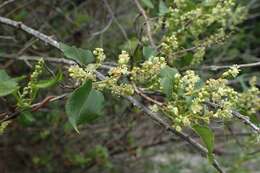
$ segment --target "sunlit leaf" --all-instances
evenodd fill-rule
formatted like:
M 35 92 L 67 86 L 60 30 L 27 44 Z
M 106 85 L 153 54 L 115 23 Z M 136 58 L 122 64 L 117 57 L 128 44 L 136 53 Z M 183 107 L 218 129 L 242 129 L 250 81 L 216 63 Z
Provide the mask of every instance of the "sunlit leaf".
M 150 59 L 149 58 L 156 55 L 156 51 L 152 48 L 147 46 L 148 47 L 143 47 L 143 54 L 146 59 Z
M 167 6 L 164 1 L 160 0 L 159 7 L 159 15 L 162 16 L 169 12 L 169 10 Z
M 40 89 L 47 88 L 48 88 L 55 85 L 62 80 L 63 76 L 61 71 L 59 71 L 57 75 L 53 78 L 46 80 L 42 80 L 38 81 L 36 85 L 35 86 L 35 87 Z
M 61 43 L 60 46 L 60 47 L 64 54 L 66 58 L 74 60 L 79 63 L 83 65 L 86 65 L 94 61 L 94 57 L 91 51 L 90 50 L 86 50 L 79 48 L 74 47 L 76 46 L 69 46 L 65 44 Z
M 10 78 L 7 73 L 3 70 L 0 70 L 0 97 L 8 95 L 12 93 L 18 89 L 19 88 L 17 83 L 15 79 Z
M 147 7 L 152 9 L 153 7 L 154 9 L 154 6 L 151 0 L 142 0 L 143 4 Z
M 200 136 L 208 151 L 208 158 L 211 163 L 213 161 L 213 157 L 214 141 L 214 134 L 211 129 L 205 126 L 198 125 L 194 125 L 193 128 L 196 133 Z
M 170 97 L 173 91 L 173 89 L 175 78 L 176 73 L 178 73 L 177 69 L 169 67 L 170 66 L 167 66 L 161 70 L 160 74 L 161 80 L 160 80 L 162 88 L 163 88 L 163 92 L 168 96 L 166 97 Z
M 91 81 L 87 81 L 79 88 L 74 91 L 70 96 L 66 104 L 66 112 L 69 118 L 69 121 L 72 125 L 74 129 L 78 132 L 77 125 L 80 124 L 87 123 L 91 122 L 99 117 L 103 108 L 103 106 L 104 98 L 102 93 L 93 89 L 92 90 L 92 85 Z

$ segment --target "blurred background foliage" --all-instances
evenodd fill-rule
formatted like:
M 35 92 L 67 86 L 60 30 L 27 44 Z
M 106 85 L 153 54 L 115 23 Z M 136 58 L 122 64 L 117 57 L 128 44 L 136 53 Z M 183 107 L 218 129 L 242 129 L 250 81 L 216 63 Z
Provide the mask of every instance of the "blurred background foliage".
M 183 142 L 170 136 L 160 127 L 155 124 L 140 112 L 131 106 L 128 102 L 118 98 L 111 99 L 111 95 L 107 93 L 105 98 L 110 98 L 106 105 L 103 117 L 90 124 L 80 127 L 80 135 L 76 134 L 67 123 L 67 118 L 64 112 L 64 102 L 58 102 L 52 103 L 40 112 L 23 114 L 18 120 L 11 123 L 4 133 L 0 137 L 0 172 L 7 173 L 50 172 L 135 172 L 185 173 L 198 172 L 213 173 L 214 169 L 209 165 L 207 160 L 202 158 L 191 148 Z M 90 49 L 97 47 L 104 47 L 109 60 L 113 61 L 122 49 L 128 50 L 132 55 L 136 54 L 137 47 L 142 46 L 139 41 L 144 31 L 144 22 L 139 17 L 138 11 L 132 0 L 43 0 L 17 0 L 0 9 L 0 15 L 23 22 L 27 25 L 70 45 Z M 205 79 L 224 71 L 202 68 L 211 65 L 226 65 L 259 62 L 260 50 L 260 0 L 238 0 L 243 4 L 247 6 L 248 10 L 247 18 L 231 36 L 222 45 L 215 45 L 208 49 L 201 65 L 189 67 L 196 69 Z M 260 160 L 260 148 L 253 143 L 253 139 L 246 130 L 241 130 L 240 125 L 235 123 L 231 124 L 216 122 L 212 124 L 216 137 L 215 151 L 224 167 L 228 166 L 228 173 L 255 173 L 260 172 L 259 164 Z M 30 73 L 33 62 L 21 61 L 14 61 L 9 57 L 25 55 L 29 56 L 62 57 L 56 50 L 23 32 L 0 24 L 0 67 L 7 69 L 10 76 L 19 76 Z M 251 76 L 259 76 L 259 67 L 243 69 L 242 74 L 231 83 L 238 89 L 245 89 Z M 69 91 L 65 84 L 58 87 L 52 88 L 38 97 L 39 101 L 47 95 L 58 95 Z M 4 98 L 0 98 L 0 112 L 11 109 L 13 105 L 6 105 Z M 154 0 L 154 8 L 149 14 L 155 19 L 159 9 L 159 3 Z M 55 64 L 47 63 L 46 68 L 54 70 Z M 147 1 L 143 0 L 142 5 L 147 6 Z M 190 132 L 193 137 L 198 137 Z

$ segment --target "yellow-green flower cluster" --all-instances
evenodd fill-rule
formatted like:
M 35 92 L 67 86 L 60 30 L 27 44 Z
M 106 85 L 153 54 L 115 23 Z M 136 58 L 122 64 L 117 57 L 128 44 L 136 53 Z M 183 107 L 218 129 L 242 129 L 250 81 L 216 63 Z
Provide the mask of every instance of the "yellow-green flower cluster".
M 121 65 L 129 64 L 128 63 L 130 59 L 130 56 L 129 55 L 126 51 L 122 51 L 120 55 L 119 56 L 118 64 Z
M 1 136 L 4 132 L 4 131 L 6 128 L 11 122 L 12 121 L 4 121 L 6 122 L 2 122 L 0 125 L 0 134 Z
M 125 83 L 120 83 L 120 79 L 123 75 L 127 75 L 130 73 L 128 70 L 127 64 L 130 58 L 129 54 L 125 51 L 122 51 L 118 59 L 118 66 L 114 67 L 113 67 L 108 71 L 108 75 L 106 79 L 101 81 L 96 81 L 96 70 L 103 64 L 101 64 L 104 60 L 106 56 L 102 48 L 96 48 L 93 52 L 97 59 L 96 63 L 89 64 L 84 68 L 80 67 L 77 65 L 71 66 L 68 70 L 70 78 L 71 76 L 74 80 L 75 79 L 81 83 L 87 80 L 90 80 L 94 82 L 93 85 L 96 89 L 101 90 L 107 89 L 111 91 L 113 94 L 118 95 L 132 95 L 134 92 L 132 85 Z
M 209 123 L 213 119 L 227 119 L 231 118 L 233 109 L 238 108 L 250 115 L 254 114 L 259 110 L 260 100 L 258 96 L 260 92 L 255 86 L 255 80 L 251 80 L 251 88 L 244 93 L 239 93 L 229 86 L 228 85 L 228 77 L 236 77 L 239 73 L 238 66 L 233 66 L 216 79 L 209 79 L 203 83 L 199 76 L 192 70 L 188 70 L 182 74 L 173 70 L 169 74 L 174 74 L 168 78 L 173 79 L 172 83 L 168 81 L 167 85 L 170 90 L 170 94 L 167 94 L 167 99 L 164 104 L 159 106 L 155 104 L 149 107 L 154 112 L 163 112 L 172 121 L 172 125 L 176 130 L 180 131 L 185 127 L 200 123 Z M 100 63 L 89 64 L 84 69 L 78 66 L 74 66 L 70 67 L 69 72 L 70 76 L 82 82 L 89 79 L 93 81 L 93 87 L 99 90 L 110 90 L 112 94 L 119 96 L 126 96 L 134 94 L 134 88 L 132 82 L 138 85 L 138 84 L 149 90 L 165 92 L 164 87 L 165 82 L 161 82 L 160 77 L 162 77 L 162 70 L 166 68 L 166 60 L 162 57 L 152 57 L 144 62 L 139 66 L 134 66 L 131 71 L 128 67 L 128 64 L 130 57 L 126 51 L 122 51 L 118 56 L 118 65 L 110 69 L 105 79 L 100 81 L 96 81 L 95 71 L 100 67 Z M 105 57 L 104 53 L 102 49 L 96 49 L 95 55 L 98 57 Z M 207 104 L 210 103 L 218 106 L 214 108 Z M 244 104 L 240 106 L 239 102 Z
M 34 72 L 31 74 L 31 78 L 30 81 L 33 81 L 31 82 L 36 81 L 37 81 L 37 80 L 39 76 L 42 72 L 43 70 L 44 62 L 43 58 L 41 58 L 36 65 L 35 68 Z
M 69 75 L 70 77 L 75 79 L 81 82 L 83 82 L 89 79 L 90 80 L 95 81 L 96 79 L 95 71 L 96 69 L 94 64 L 90 64 L 84 69 L 82 68 L 77 65 L 72 66 L 68 68 Z
M 184 76 L 181 78 L 179 83 L 180 87 L 184 89 L 184 91 L 185 95 L 189 96 L 190 94 L 191 96 L 195 89 L 195 86 L 200 79 L 201 78 L 197 75 L 195 75 L 195 72 L 191 70 L 187 70 L 189 71 L 186 71 Z
M 205 54 L 205 52 L 206 48 L 203 46 L 199 46 L 196 50 L 193 56 L 192 63 L 193 64 L 198 64 L 202 61 Z
M 127 63 L 128 64 L 130 58 L 129 54 L 125 51 L 122 51 L 120 55 L 119 53 L 118 60 L 118 66 L 116 67 L 111 68 L 108 73 L 109 74 L 109 78 L 105 79 L 107 80 L 101 81 L 98 85 L 97 83 L 97 88 L 102 89 L 106 89 L 111 90 L 112 94 L 119 95 L 131 95 L 134 93 L 134 89 L 132 85 L 125 83 L 123 83 L 119 84 L 119 80 L 123 75 L 127 75 L 131 72 L 128 71 Z
M 140 67 L 135 67 L 130 71 L 127 64 L 130 58 L 129 54 L 125 51 L 122 51 L 118 58 L 118 64 L 116 67 L 112 67 L 108 72 L 108 75 L 106 79 L 101 81 L 95 82 L 93 85 L 96 89 L 101 90 L 107 89 L 111 91 L 114 95 L 131 95 L 134 93 L 134 89 L 132 85 L 127 82 L 123 82 L 120 80 L 126 76 L 130 76 L 131 80 L 140 83 L 148 83 L 153 81 L 158 78 L 159 73 L 166 65 L 166 60 L 162 57 L 153 57 L 143 63 L 142 63 Z M 76 65 L 69 68 L 69 76 L 81 82 L 88 80 L 96 81 L 95 70 L 99 67 L 98 64 L 90 64 L 84 69 Z M 102 49 L 98 48 L 93 53 L 98 57 L 105 57 L 104 53 Z
M 173 70 L 169 72 L 175 76 L 167 76 L 174 81 L 172 81 L 167 83 L 170 92 L 170 94 L 167 94 L 167 99 L 164 104 L 159 106 L 155 104 L 149 107 L 154 112 L 161 111 L 171 119 L 173 128 L 174 126 L 179 132 L 185 127 L 200 123 L 210 123 L 211 120 L 216 118 L 221 119 L 226 119 L 231 118 L 233 109 L 237 108 L 251 115 L 255 113 L 259 110 L 260 100 L 258 96 L 260 92 L 255 86 L 255 80 L 251 80 L 251 88 L 244 93 L 239 93 L 229 86 L 228 85 L 228 77 L 236 77 L 239 73 L 238 66 L 233 66 L 216 79 L 209 79 L 203 83 L 199 76 L 192 70 L 188 70 L 182 74 Z M 84 69 L 78 66 L 74 66 L 70 67 L 69 72 L 70 76 L 82 82 L 89 79 L 93 81 L 93 87 L 99 90 L 110 90 L 112 94 L 119 96 L 126 96 L 134 94 L 134 88 L 132 82 L 138 85 L 138 84 L 149 90 L 165 92 L 164 87 L 165 82 L 161 82 L 160 77 L 162 77 L 162 70 L 166 68 L 166 60 L 162 57 L 152 57 L 144 62 L 139 66 L 134 66 L 131 71 L 128 67 L 128 64 L 130 57 L 126 51 L 122 51 L 118 56 L 118 65 L 110 69 L 105 79 L 100 81 L 96 81 L 95 71 L 100 67 L 100 63 L 89 64 Z M 94 54 L 98 57 L 105 57 L 103 50 L 99 49 L 96 49 Z M 207 104 L 210 103 L 218 106 L 214 108 Z M 239 102 L 244 104 L 239 106 Z M 130 80 L 126 77 L 130 76 Z M 201 51 L 204 51 L 203 46 Z
M 156 113 L 160 111 L 160 109 L 158 105 L 156 104 L 152 104 L 154 105 L 149 105 L 149 108 L 152 112 Z
M 180 106 L 180 103 L 179 103 L 176 105 L 177 102 L 175 101 L 171 102 L 168 102 L 167 106 L 166 106 L 162 109 L 165 114 L 172 120 L 173 124 L 172 124 L 174 128 L 178 131 L 181 131 L 182 127 L 186 127 L 191 125 L 192 122 L 191 121 L 190 114 L 184 114 L 181 112 L 185 111 L 184 107 Z
M 93 53 L 96 57 L 97 61 L 97 63 L 102 63 L 106 58 L 106 56 L 103 49 L 101 48 L 95 48 L 95 51 L 94 49 Z
M 249 116 L 256 116 L 256 114 L 259 110 L 260 112 L 260 91 L 256 86 L 256 77 L 253 77 L 250 81 L 250 88 L 245 91 L 246 92 L 239 93 L 238 100 L 239 98 L 239 104 L 238 106 L 239 110 Z
M 207 100 L 220 106 L 215 113 L 212 112 L 212 116 L 216 118 L 230 118 L 231 116 L 231 111 L 235 106 L 235 105 L 238 100 L 238 93 L 232 88 L 228 86 L 227 85 L 227 80 L 220 78 L 218 79 L 209 79 L 206 83 L 206 84 L 205 88 L 209 96 L 209 100 L 208 98 Z
M 129 96 L 134 94 L 134 89 L 132 85 L 126 83 L 118 84 L 118 78 L 108 77 L 110 78 L 105 79 L 105 80 L 94 83 L 94 87 L 99 90 L 103 90 L 105 89 L 110 90 L 112 94 L 119 96 Z
M 165 52 L 163 53 L 166 54 L 170 54 L 179 47 L 178 41 L 176 36 L 175 34 L 171 34 L 173 35 L 164 38 L 162 43 L 161 44 L 161 51 Z
M 238 66 L 236 65 L 232 65 L 234 66 L 231 66 L 229 70 L 223 73 L 222 76 L 223 78 L 227 78 L 231 77 L 234 78 L 238 76 L 236 75 L 238 75 L 240 71 Z
M 174 63 L 174 61 L 186 55 L 187 52 L 194 52 L 193 59 L 190 64 L 192 65 L 198 63 L 200 63 L 205 53 L 206 48 L 210 47 L 213 44 L 218 44 L 222 43 L 236 26 L 238 24 L 245 19 L 246 12 L 245 8 L 240 6 L 235 3 L 235 0 L 202 1 L 194 2 L 191 0 L 171 0 L 167 2 L 169 7 L 168 13 L 164 16 L 159 18 L 158 26 L 155 28 L 160 29 L 161 25 L 164 25 L 167 29 L 165 34 L 166 35 L 162 37 L 160 45 L 161 45 L 161 54 L 166 57 L 169 62 Z M 175 4 L 173 6 L 169 4 Z
M 246 11 L 244 7 L 239 6 L 235 7 L 236 5 L 235 0 L 221 0 L 223 1 L 219 1 L 212 9 L 212 16 L 208 18 L 209 23 L 212 23 L 216 21 L 220 22 L 224 28 L 226 27 L 230 27 L 232 30 L 235 24 L 236 25 L 238 24 L 245 19 L 246 15 Z
M 122 51 L 118 58 L 118 66 L 110 69 L 109 74 L 111 76 L 118 78 L 122 75 L 126 75 L 130 73 L 129 72 L 128 69 L 127 64 L 130 58 L 129 54 L 125 51 Z
M 43 73 L 44 61 L 42 57 L 37 63 L 33 72 L 30 77 L 30 81 L 28 83 L 26 87 L 24 87 L 22 93 L 20 95 L 21 100 L 24 100 L 19 103 L 23 105 L 19 105 L 18 103 L 18 106 L 22 107 L 30 105 L 31 102 L 34 96 L 35 90 L 35 86 L 33 86 L 37 83 L 39 76 Z
M 133 67 L 132 71 L 131 72 L 131 80 L 132 80 L 139 83 L 146 83 L 146 84 L 155 80 L 156 79 L 158 79 L 158 76 L 161 70 L 162 69 L 166 66 L 166 62 L 164 57 L 153 57 L 151 58 L 143 63 L 142 63 L 141 67 Z
M 87 80 L 97 81 L 96 80 L 96 75 L 95 71 L 101 66 L 106 57 L 106 56 L 103 49 L 101 48 L 95 48 L 93 52 L 96 58 L 96 62 L 94 63 L 89 64 L 84 67 L 79 67 L 81 66 L 76 65 L 69 67 L 68 71 L 71 78 L 75 79 L 81 83 Z
M 256 94 L 258 93 L 255 88 L 248 91 L 249 92 L 253 92 L 250 94 L 242 95 L 235 91 L 234 89 L 227 85 L 228 80 L 221 77 L 217 79 L 210 79 L 200 85 L 196 86 L 200 82 L 200 77 L 196 75 L 194 71 L 186 71 L 184 75 L 176 74 L 174 79 L 172 97 L 167 101 L 165 106 L 158 108 L 162 111 L 171 119 L 174 127 L 178 130 L 196 123 L 209 123 L 211 119 L 215 118 L 222 119 L 231 118 L 232 114 L 232 111 L 240 101 L 239 97 L 245 100 L 250 99 L 255 100 L 254 95 L 252 93 Z M 219 106 L 215 109 L 213 109 L 209 106 L 207 106 L 208 101 Z M 235 67 L 231 68 L 233 74 L 237 74 L 238 72 Z M 249 107 L 252 106 L 252 100 L 247 106 Z M 253 113 L 256 110 L 252 110 Z

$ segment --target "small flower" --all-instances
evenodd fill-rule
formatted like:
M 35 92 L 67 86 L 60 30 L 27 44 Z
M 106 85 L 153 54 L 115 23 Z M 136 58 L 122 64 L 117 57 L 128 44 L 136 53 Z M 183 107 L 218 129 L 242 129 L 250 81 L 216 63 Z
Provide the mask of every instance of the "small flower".
M 86 68 L 85 70 L 77 65 L 71 66 L 68 70 L 70 78 L 71 77 L 82 82 L 83 82 L 88 79 L 95 81 L 96 80 L 96 76 L 94 72 L 94 68 L 93 66 L 89 64 Z
M 193 104 L 191 106 L 191 110 L 194 114 L 198 113 L 202 110 L 203 106 L 202 108 L 202 103 L 196 102 L 197 101 L 193 102 Z
M 182 129 L 181 126 L 178 125 L 175 127 L 176 131 L 181 132 Z
M 222 74 L 222 77 L 225 78 L 232 76 L 234 78 L 238 75 L 240 71 L 238 66 L 236 65 L 234 65 L 230 67 L 230 69 Z
M 119 56 L 118 64 L 121 65 L 127 64 L 128 63 L 130 58 L 129 54 L 125 51 L 122 51 L 120 55 Z
M 178 111 L 179 112 L 177 107 L 173 107 L 172 110 L 172 112 L 176 115 L 178 115 Z
M 184 117 L 182 121 L 184 125 L 185 126 L 189 126 L 191 123 L 189 119 L 190 118 Z
M 4 121 L 6 122 L 2 122 L 0 125 L 0 135 L 4 133 L 4 131 L 6 128 L 11 122 L 12 121 Z
M 159 110 L 159 109 L 158 105 L 154 104 L 155 105 L 152 105 L 148 108 L 150 108 L 152 112 L 158 112 Z
M 104 50 L 101 48 L 95 48 L 95 51 L 94 49 L 93 53 L 96 57 L 98 63 L 100 63 L 104 61 L 106 57 L 105 53 L 104 55 Z

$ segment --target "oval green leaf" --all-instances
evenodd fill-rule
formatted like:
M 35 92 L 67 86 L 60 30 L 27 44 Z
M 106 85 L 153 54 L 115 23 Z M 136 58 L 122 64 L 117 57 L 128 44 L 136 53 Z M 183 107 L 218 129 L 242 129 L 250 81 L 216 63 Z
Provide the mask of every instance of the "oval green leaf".
M 86 81 L 82 86 L 74 91 L 70 96 L 65 106 L 66 112 L 69 118 L 69 121 L 72 125 L 75 130 L 79 133 L 77 126 L 79 124 L 87 123 L 91 122 L 99 117 L 100 117 L 102 109 L 103 109 L 104 97 L 102 93 L 94 89 L 92 89 L 92 85 L 91 81 Z
M 0 97 L 8 95 L 12 93 L 18 89 L 19 88 L 17 83 L 15 79 L 10 78 L 7 73 L 3 70 L 0 70 Z
M 86 50 L 79 48 L 74 47 L 76 46 L 71 46 L 61 43 L 60 42 L 60 47 L 66 58 L 74 60 L 82 65 L 86 65 L 94 61 L 94 57 L 91 51 L 90 50 Z
M 213 159 L 214 142 L 214 134 L 210 128 L 205 126 L 198 125 L 194 125 L 193 128 L 194 131 L 199 135 L 206 147 L 208 151 L 208 158 L 211 163 L 212 163 Z

